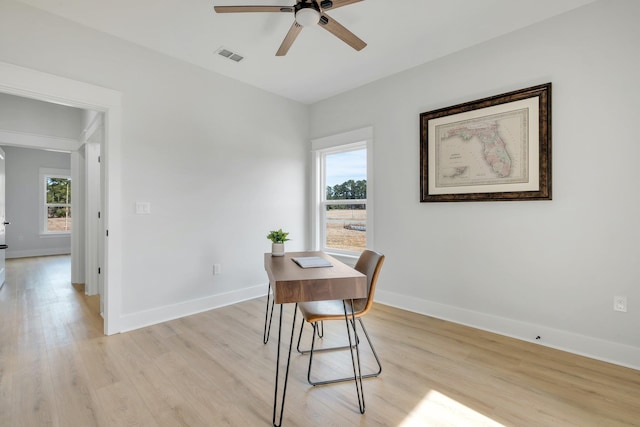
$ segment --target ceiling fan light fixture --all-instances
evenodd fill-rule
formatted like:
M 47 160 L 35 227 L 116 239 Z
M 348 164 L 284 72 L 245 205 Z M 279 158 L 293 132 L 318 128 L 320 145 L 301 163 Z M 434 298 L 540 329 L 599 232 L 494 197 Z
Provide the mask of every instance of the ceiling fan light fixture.
M 295 15 L 295 19 L 298 24 L 304 27 L 306 26 L 310 26 L 318 24 L 320 17 L 320 13 L 313 8 L 307 7 L 308 8 L 303 8 L 297 11 Z

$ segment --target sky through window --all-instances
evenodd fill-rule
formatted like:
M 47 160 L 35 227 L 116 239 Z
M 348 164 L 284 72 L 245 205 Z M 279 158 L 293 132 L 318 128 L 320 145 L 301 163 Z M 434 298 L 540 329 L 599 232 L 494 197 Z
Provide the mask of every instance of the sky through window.
M 351 179 L 356 181 L 366 179 L 367 166 L 366 163 L 366 149 L 357 150 L 326 155 L 326 185 L 332 187 L 338 184 L 341 184 Z

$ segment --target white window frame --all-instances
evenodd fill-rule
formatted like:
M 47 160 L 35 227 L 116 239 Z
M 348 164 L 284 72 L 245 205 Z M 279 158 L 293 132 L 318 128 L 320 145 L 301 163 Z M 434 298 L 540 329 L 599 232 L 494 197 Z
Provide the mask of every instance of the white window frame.
M 40 196 L 40 200 L 39 204 L 40 212 L 40 237 L 51 237 L 65 235 L 70 235 L 73 231 L 48 231 L 48 205 L 46 201 L 47 178 L 52 177 L 63 178 L 71 180 L 71 171 L 67 169 L 39 168 Z M 72 224 L 72 230 L 73 228 L 73 222 Z
M 327 203 L 326 197 L 324 159 L 326 155 L 366 148 L 367 162 L 367 200 L 346 200 L 343 204 L 352 204 L 365 203 L 367 220 L 366 241 L 367 248 L 374 248 L 374 211 L 373 197 L 374 191 L 373 168 L 373 127 L 367 127 L 352 131 L 312 140 L 312 159 L 311 200 L 312 246 L 314 250 L 319 250 L 346 258 L 357 258 L 361 253 L 354 251 L 347 251 L 324 247 L 326 229 L 325 224 L 326 204 L 338 204 L 343 202 L 333 200 Z

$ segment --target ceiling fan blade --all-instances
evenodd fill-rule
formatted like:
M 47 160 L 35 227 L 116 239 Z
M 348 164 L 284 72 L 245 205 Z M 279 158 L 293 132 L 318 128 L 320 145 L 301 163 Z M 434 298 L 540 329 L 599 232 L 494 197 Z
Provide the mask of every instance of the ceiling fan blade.
M 294 12 L 294 8 L 286 6 L 214 6 L 215 12 L 220 13 L 232 13 L 255 12 L 281 12 L 290 13 Z
M 282 56 L 286 55 L 290 48 L 293 43 L 301 31 L 303 27 L 294 21 L 290 29 L 284 39 L 275 56 Z
M 332 5 L 328 7 L 323 7 L 323 10 L 327 10 L 331 9 L 332 10 L 341 7 L 349 5 L 355 3 L 363 1 L 364 0 L 332 0 Z M 321 3 L 320 0 L 318 0 L 319 5 Z
M 358 51 L 362 50 L 367 44 L 350 31 L 333 19 L 329 17 L 325 14 L 322 14 L 319 25 L 346 43 L 353 48 Z

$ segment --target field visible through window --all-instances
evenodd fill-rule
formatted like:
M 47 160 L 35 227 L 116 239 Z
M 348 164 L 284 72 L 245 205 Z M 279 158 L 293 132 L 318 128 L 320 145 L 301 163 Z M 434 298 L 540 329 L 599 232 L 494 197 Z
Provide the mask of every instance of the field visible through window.
M 361 252 L 366 248 L 366 210 L 362 209 L 330 209 L 326 211 L 326 247 L 336 249 Z
M 71 231 L 71 217 L 65 218 L 47 218 L 47 231 L 52 232 Z

